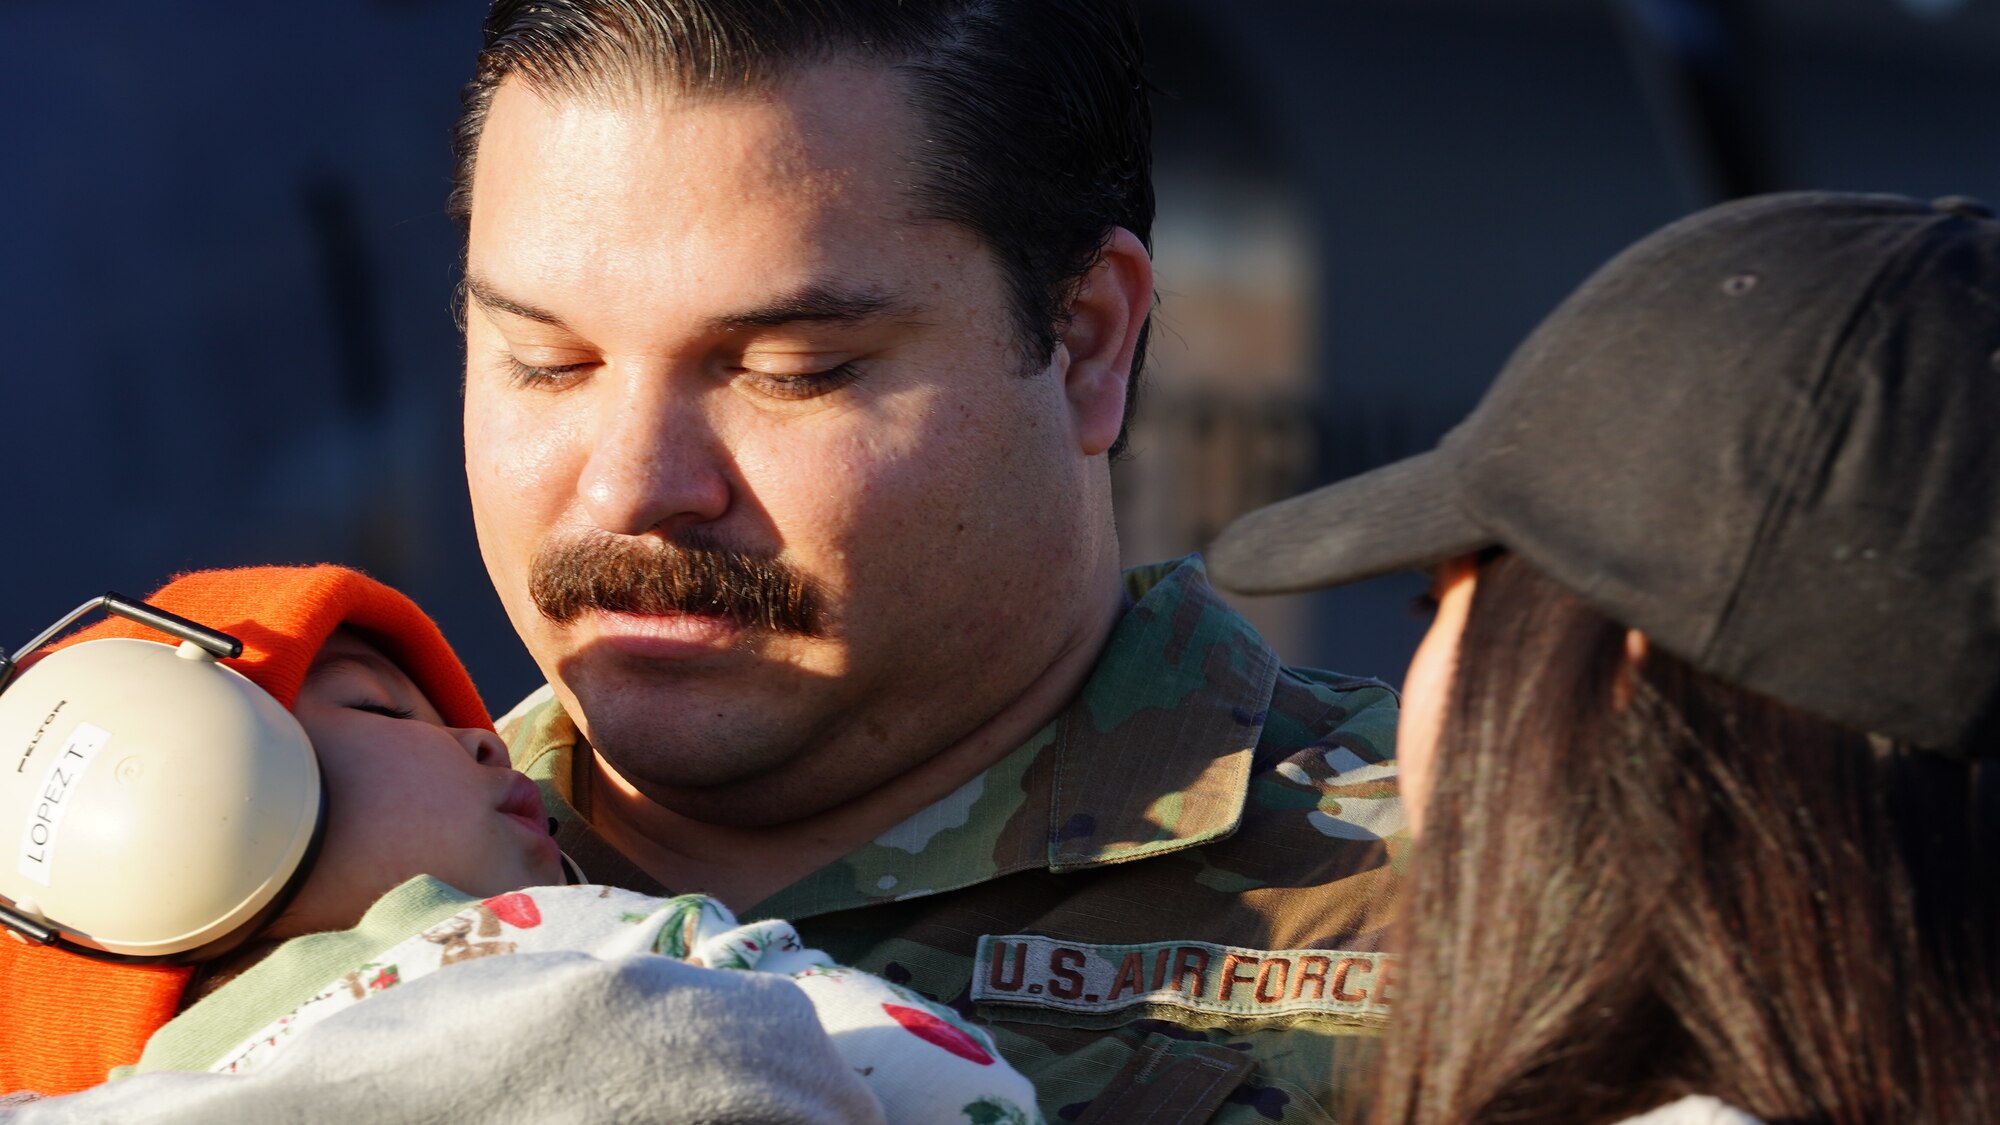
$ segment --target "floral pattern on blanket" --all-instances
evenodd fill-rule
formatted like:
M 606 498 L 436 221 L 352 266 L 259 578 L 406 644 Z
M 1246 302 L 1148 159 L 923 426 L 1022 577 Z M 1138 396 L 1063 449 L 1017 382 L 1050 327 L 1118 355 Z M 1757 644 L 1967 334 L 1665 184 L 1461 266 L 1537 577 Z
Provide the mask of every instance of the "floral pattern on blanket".
M 719 971 L 776 973 L 790 978 L 811 1000 L 837 1050 L 877 1095 L 892 1122 L 962 1120 L 973 1125 L 1032 1125 L 1041 1121 L 1029 1083 L 1001 1061 L 990 1035 L 949 1008 L 881 978 L 835 964 L 824 953 L 806 947 L 791 924 L 776 920 L 741 924 L 722 903 L 698 894 L 659 899 L 608 886 L 535 887 L 486 899 L 422 930 L 348 971 L 223 1055 L 211 1071 L 242 1074 L 266 1065 L 304 1030 L 404 983 L 466 960 L 528 952 L 579 952 L 607 959 L 639 955 L 660 955 Z

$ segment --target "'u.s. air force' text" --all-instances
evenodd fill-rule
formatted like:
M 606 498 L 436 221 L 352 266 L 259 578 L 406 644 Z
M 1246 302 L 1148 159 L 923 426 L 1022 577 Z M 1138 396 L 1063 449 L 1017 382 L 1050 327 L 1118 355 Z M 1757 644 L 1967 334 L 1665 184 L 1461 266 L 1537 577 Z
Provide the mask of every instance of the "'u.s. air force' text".
M 1171 1006 L 1212 1015 L 1251 1019 L 1319 1015 L 1368 1024 L 1387 1018 L 1397 971 L 1393 954 L 1331 950 L 1259 950 L 1195 942 L 1162 942 L 1134 945 L 1103 945 L 1065 941 L 1038 935 L 984 935 L 979 941 L 971 997 L 976 1002 L 1100 1014 L 1141 1006 Z

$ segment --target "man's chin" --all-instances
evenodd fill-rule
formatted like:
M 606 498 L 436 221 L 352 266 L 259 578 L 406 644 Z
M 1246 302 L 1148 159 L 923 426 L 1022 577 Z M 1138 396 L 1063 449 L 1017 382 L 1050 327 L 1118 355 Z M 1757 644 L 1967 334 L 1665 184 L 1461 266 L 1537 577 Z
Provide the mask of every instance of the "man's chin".
M 704 685 L 689 685 L 681 691 L 650 684 L 650 691 L 622 685 L 598 692 L 587 682 L 574 685 L 577 724 L 595 751 L 622 778 L 654 802 L 671 807 L 708 800 L 708 795 L 753 787 L 788 769 L 802 749 L 772 721 L 773 708 L 719 698 Z
M 651 660 L 635 657 L 628 649 L 597 641 L 561 661 L 557 695 L 599 756 L 624 780 L 655 804 L 712 822 L 777 823 L 790 817 L 769 807 L 814 803 L 816 794 L 791 792 L 802 760 L 830 736 L 837 722 L 823 716 L 840 710 L 826 694 L 832 678 L 795 664 L 738 651 L 706 660 Z

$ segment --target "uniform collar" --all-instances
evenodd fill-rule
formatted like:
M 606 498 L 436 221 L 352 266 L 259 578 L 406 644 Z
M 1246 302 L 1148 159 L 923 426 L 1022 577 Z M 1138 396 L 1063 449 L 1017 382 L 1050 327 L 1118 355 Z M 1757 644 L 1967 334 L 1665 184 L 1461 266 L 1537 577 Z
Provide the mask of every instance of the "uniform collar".
M 1247 622 L 1213 592 L 1198 555 L 1126 572 L 1125 580 L 1131 603 L 1089 679 L 1058 721 L 1057 783 L 1052 794 L 1047 867 L 1056 872 L 1075 870 L 1175 851 L 1232 834 L 1240 823 L 1251 770 L 1252 752 L 1260 738 L 1280 663 Z
M 1210 587 L 1198 556 L 1126 572 L 1128 607 L 1078 694 L 1057 718 L 964 786 L 853 852 L 786 888 L 745 913 L 795 919 L 960 888 L 1034 868 L 1061 873 L 1170 853 L 1229 836 L 1239 825 L 1247 794 L 1253 749 L 1259 741 L 1279 666 L 1275 654 Z M 657 893 L 660 889 L 590 832 L 574 797 L 586 790 L 571 783 L 581 737 L 551 697 L 504 726 L 518 767 L 541 782 L 561 825 L 558 838 L 591 878 Z

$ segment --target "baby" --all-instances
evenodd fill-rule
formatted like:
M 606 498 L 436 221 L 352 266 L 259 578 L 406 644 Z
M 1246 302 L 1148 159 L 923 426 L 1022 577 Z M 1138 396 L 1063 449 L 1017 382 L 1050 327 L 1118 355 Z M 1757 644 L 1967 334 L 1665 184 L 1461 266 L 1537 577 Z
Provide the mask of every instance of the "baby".
M 833 964 L 782 921 L 741 925 L 722 904 L 698 895 L 661 899 L 573 880 L 549 831 L 538 787 L 514 769 L 463 669 L 428 618 L 404 597 L 349 569 L 314 567 L 200 572 L 173 580 L 146 603 L 243 639 L 245 654 L 229 663 L 290 709 L 312 745 L 325 798 L 323 836 L 286 902 L 252 933 L 199 951 L 195 975 L 164 977 L 186 990 L 184 1010 L 151 1034 L 133 1071 L 251 1075 L 198 1083 L 123 1082 L 27 1107 L 22 1116 L 93 1105 L 98 1112 L 219 1104 L 260 1073 L 293 1075 L 280 1097 L 296 1096 L 323 1054 L 352 1069 L 354 1053 L 393 1052 L 414 1036 L 457 1035 L 454 1008 L 477 1008 L 486 1032 L 520 1017 L 519 1039 L 551 1051 L 591 1052 L 584 1062 L 649 1083 L 678 1082 L 649 1115 L 671 1120 L 728 1115 L 842 1120 L 1039 1122 L 1032 1087 L 1001 1060 L 988 1034 L 948 1009 L 887 981 Z M 13 948 L 7 986 L 61 991 L 64 974 L 74 977 L 80 1002 L 106 974 L 161 972 L 85 959 L 73 951 Z M 537 1085 L 535 1078 L 488 1059 L 459 1069 L 432 1064 L 425 1083 L 452 1110 L 473 1109 L 479 1092 L 454 1095 L 451 1083 Z M 627 980 L 658 1002 L 622 1005 L 614 996 L 571 1011 L 546 999 L 567 972 L 581 981 Z M 168 640 L 129 620 L 110 619 L 57 646 L 116 636 Z M 0 792 L 0 841 L 22 836 L 26 803 Z M 824 1084 L 795 1079 L 830 1040 Z M 656 1038 L 665 1019 L 681 1022 L 670 1060 Z M 693 1065 L 689 1054 L 744 1061 L 748 1080 L 725 1064 Z M 13 910 L 20 892 L 0 876 L 0 905 Z M 0 1026 L 0 1054 L 48 1047 L 10 1041 Z M 589 1118 L 588 1107 L 568 1104 L 565 1116 Z M 404 1031 L 412 1014 L 436 1024 Z M 621 1050 L 633 1054 L 626 1072 L 615 1071 Z

